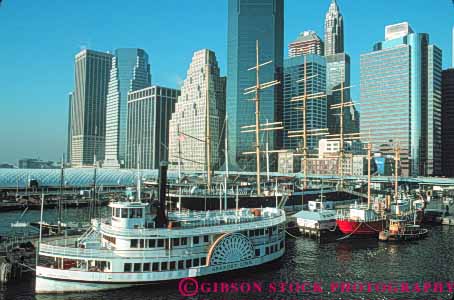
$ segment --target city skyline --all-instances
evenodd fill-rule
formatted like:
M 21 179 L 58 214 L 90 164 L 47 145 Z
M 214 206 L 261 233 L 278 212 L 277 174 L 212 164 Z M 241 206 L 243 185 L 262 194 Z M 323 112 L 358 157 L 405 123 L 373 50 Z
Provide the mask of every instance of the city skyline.
M 213 49 L 217 54 L 222 75 L 226 75 L 227 53 L 227 4 L 214 6 L 208 1 L 197 1 L 208 10 L 207 18 L 220 26 L 202 26 L 205 22 L 189 16 L 199 5 L 191 5 L 174 1 L 159 3 L 160 8 L 172 8 L 177 15 L 184 14 L 183 22 L 195 22 L 200 25 L 193 30 L 200 35 L 191 37 L 189 45 L 174 47 L 168 41 L 176 42 L 175 37 L 182 37 L 180 26 L 174 26 L 164 19 L 151 20 L 153 9 L 136 12 L 131 9 L 135 6 L 125 4 L 122 10 L 113 8 L 109 20 L 116 26 L 124 24 L 126 28 L 117 36 L 110 25 L 86 33 L 87 26 L 76 26 L 84 4 L 54 3 L 41 5 L 11 1 L 0 7 L 0 17 L 5 20 L 4 33 L 5 39 L 15 42 L 2 45 L 0 80 L 8 84 L 0 92 L 0 121 L 0 137 L 7 141 L 0 152 L 0 162 L 16 163 L 21 157 L 36 157 L 57 160 L 66 149 L 68 94 L 74 87 L 74 57 L 83 43 L 87 48 L 99 51 L 112 51 L 117 48 L 130 47 L 142 48 L 149 53 L 155 84 L 178 88 L 194 50 L 204 48 Z M 441 47 L 444 53 L 443 70 L 451 65 L 451 23 L 448 17 L 453 9 L 450 0 L 437 6 L 426 6 L 423 1 L 411 1 L 411 6 L 404 10 L 405 3 L 394 3 L 392 12 L 385 5 L 370 3 L 366 7 L 356 6 L 350 1 L 337 1 L 344 18 L 345 51 L 351 56 L 352 84 L 359 85 L 359 54 L 370 52 L 372 44 L 382 39 L 384 26 L 407 20 L 416 31 L 430 34 L 432 42 Z M 288 0 L 285 4 L 285 25 L 284 48 L 301 32 L 314 29 L 319 36 L 323 35 L 324 17 L 331 1 L 320 1 L 303 5 Z M 152 35 L 160 32 L 152 26 L 134 31 L 132 27 L 138 23 L 143 27 L 149 23 L 159 22 L 170 25 L 165 29 L 159 28 L 170 36 L 158 35 L 160 43 L 156 43 Z M 70 15 L 61 14 L 67 21 L 63 27 L 55 29 L 51 24 L 65 23 L 57 20 L 43 20 L 63 11 L 72 11 Z M 103 23 L 95 17 L 96 13 L 87 13 L 86 23 L 95 26 Z M 120 17 L 125 14 L 138 14 L 132 25 Z M 353 99 L 358 100 L 359 88 L 352 91 Z M 368 21 L 368 28 L 356 28 L 358 24 Z M 296 8 L 305 6 L 310 13 L 305 13 Z M 148 42 L 139 36 L 147 31 Z M 42 10 L 42 14 L 34 15 L 36 9 Z M 147 4 L 147 8 L 153 8 L 154 4 Z M 30 143 L 37 146 L 28 147 Z

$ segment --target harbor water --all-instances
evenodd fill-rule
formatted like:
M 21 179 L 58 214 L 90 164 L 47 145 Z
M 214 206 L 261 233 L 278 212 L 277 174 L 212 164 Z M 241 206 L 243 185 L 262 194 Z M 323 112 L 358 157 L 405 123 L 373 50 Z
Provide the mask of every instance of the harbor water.
M 442 293 L 431 293 L 415 292 L 411 293 L 363 291 L 350 292 L 330 291 L 332 285 L 344 283 L 384 283 L 400 283 L 407 282 L 411 285 L 418 284 L 422 287 L 425 282 L 454 282 L 454 227 L 450 226 L 432 227 L 429 237 L 423 240 L 401 244 L 391 244 L 370 240 L 345 240 L 331 243 L 321 244 L 313 240 L 301 238 L 287 238 L 287 252 L 282 259 L 258 268 L 249 269 L 198 279 L 199 286 L 206 282 L 206 288 L 189 298 L 181 295 L 178 281 L 169 283 L 102 292 L 56 295 L 34 295 L 34 278 L 13 282 L 0 287 L 0 299 L 56 299 L 107 299 L 111 300 L 136 299 L 208 299 L 212 300 L 223 299 L 353 299 L 452 299 L 453 295 L 449 293 L 446 287 Z M 10 224 L 16 222 L 22 212 L 0 213 L 0 235 L 11 234 Z M 233 283 L 262 286 L 263 290 L 254 289 L 235 292 L 231 289 L 227 292 L 213 291 L 218 283 Z M 87 214 L 87 208 L 81 209 L 65 209 L 65 221 L 83 221 Z M 21 221 L 39 221 L 39 211 L 31 211 L 24 214 Z M 45 221 L 54 221 L 56 217 L 56 210 L 46 210 Z M 323 292 L 312 290 L 313 283 L 319 283 L 323 288 Z M 307 283 L 306 291 L 296 290 L 295 285 Z M 266 288 L 273 284 L 278 285 L 276 290 L 271 292 Z M 102 214 L 108 213 L 104 207 Z

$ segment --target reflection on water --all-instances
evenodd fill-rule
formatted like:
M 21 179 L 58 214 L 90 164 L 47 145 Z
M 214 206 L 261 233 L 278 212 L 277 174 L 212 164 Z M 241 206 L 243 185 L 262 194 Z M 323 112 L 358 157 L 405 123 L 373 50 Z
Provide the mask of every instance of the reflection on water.
M 323 282 L 324 294 L 296 294 L 288 291 L 278 294 L 267 293 L 255 294 L 226 294 L 210 293 L 197 296 L 192 299 L 341 299 L 451 299 L 447 292 L 435 295 L 399 294 L 370 294 L 364 293 L 329 294 L 328 290 L 331 282 L 379 282 L 402 281 L 411 283 L 429 281 L 454 282 L 454 227 L 435 227 L 427 239 L 404 244 L 396 244 L 382 243 L 375 240 L 348 240 L 320 245 L 315 241 L 301 238 L 288 240 L 286 253 L 283 258 L 275 262 L 256 268 L 213 276 L 201 280 L 210 282 L 255 281 L 262 282 L 266 285 L 272 282 Z M 111 300 L 136 299 L 161 299 L 178 300 L 185 299 L 178 293 L 178 283 L 160 284 L 112 291 L 64 295 L 33 295 L 33 280 L 24 280 L 0 288 L 0 299 L 34 299 L 57 300 L 107 299 Z M 15 222 L 19 213 L 14 216 L 9 213 L 0 215 L 0 232 L 8 232 L 11 221 Z M 81 218 L 85 212 L 81 209 L 66 212 L 73 218 Z M 49 219 L 56 218 L 52 210 L 45 213 Z M 31 219 L 40 215 L 33 212 L 28 216 L 23 216 Z

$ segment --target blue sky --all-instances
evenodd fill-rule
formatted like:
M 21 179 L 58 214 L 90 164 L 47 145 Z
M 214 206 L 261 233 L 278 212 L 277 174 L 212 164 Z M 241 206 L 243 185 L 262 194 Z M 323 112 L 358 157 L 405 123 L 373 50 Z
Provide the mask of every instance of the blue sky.
M 75 1 L 59 0 L 4 0 L 0 10 L 0 162 L 17 163 L 17 159 L 24 157 L 38 157 L 57 161 L 66 148 L 67 94 L 73 89 L 74 75 L 74 55 L 83 47 L 104 51 L 112 51 L 116 48 L 127 47 L 139 47 L 145 49 L 150 57 L 153 83 L 176 88 L 184 77 L 194 51 L 203 48 L 210 48 L 216 52 L 222 73 L 226 74 L 227 0 L 79 0 Z M 352 60 L 352 83 L 359 86 L 359 54 L 369 52 L 374 42 L 384 39 L 384 25 L 405 21 L 409 22 L 415 31 L 429 33 L 431 41 L 443 49 L 443 64 L 446 69 L 451 62 L 451 29 L 454 24 L 454 8 L 451 0 L 338 0 L 345 24 L 345 47 Z M 285 0 L 285 45 L 297 37 L 298 33 L 311 28 L 323 37 L 323 22 L 330 0 Z M 352 93 L 358 99 L 359 92 L 357 87 Z

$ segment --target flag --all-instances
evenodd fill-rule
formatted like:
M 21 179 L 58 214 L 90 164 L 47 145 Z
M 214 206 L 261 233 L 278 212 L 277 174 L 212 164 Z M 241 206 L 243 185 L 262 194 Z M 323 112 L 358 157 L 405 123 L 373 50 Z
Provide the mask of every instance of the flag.
M 178 137 L 178 139 L 181 143 L 182 142 L 186 139 L 185 138 L 184 134 L 180 134 Z

